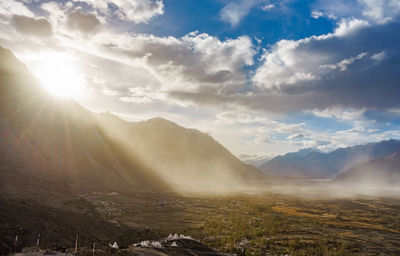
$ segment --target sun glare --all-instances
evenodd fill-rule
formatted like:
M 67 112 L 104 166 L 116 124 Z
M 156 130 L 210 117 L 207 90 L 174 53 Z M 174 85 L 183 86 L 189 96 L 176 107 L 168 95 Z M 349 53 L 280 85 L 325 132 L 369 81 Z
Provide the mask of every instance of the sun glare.
M 62 53 L 50 52 L 52 53 L 46 53 L 41 55 L 40 59 L 34 69 L 34 73 L 39 79 L 43 86 L 52 94 L 58 97 L 76 97 L 81 95 L 83 91 L 85 80 L 82 74 L 78 71 L 77 66 L 76 60 L 72 57 L 66 54 Z

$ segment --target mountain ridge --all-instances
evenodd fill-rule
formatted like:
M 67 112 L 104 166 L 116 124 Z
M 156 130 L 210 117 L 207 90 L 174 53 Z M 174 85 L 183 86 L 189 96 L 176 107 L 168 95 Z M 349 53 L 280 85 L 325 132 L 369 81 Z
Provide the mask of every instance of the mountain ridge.
M 328 153 L 313 151 L 303 154 L 289 153 L 283 156 L 279 156 L 272 159 L 259 166 L 259 167 L 263 172 L 271 175 L 284 176 L 293 176 L 301 178 L 331 178 L 353 166 L 373 159 L 389 155 L 400 151 L 400 140 L 389 139 L 384 141 L 371 143 L 344 148 L 340 148 Z

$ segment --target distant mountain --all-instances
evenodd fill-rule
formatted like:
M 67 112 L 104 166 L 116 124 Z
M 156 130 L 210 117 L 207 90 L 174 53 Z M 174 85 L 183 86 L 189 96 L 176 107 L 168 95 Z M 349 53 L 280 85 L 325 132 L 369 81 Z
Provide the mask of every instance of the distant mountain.
M 244 163 L 257 167 L 269 160 L 273 159 L 272 158 L 271 156 L 262 155 L 258 155 L 254 154 L 255 155 L 249 154 L 241 154 L 238 156 Z
M 335 181 L 340 182 L 350 183 L 354 185 L 394 186 L 400 186 L 400 151 L 399 153 L 369 161 L 365 163 L 359 164 L 340 174 L 336 177 Z
M 305 148 L 307 149 L 303 149 L 296 152 L 291 152 L 286 154 L 282 156 L 277 156 L 270 160 L 278 160 L 284 162 L 289 162 L 287 163 L 301 159 L 307 156 L 311 153 L 314 152 L 321 153 L 318 149 L 312 148 Z
M 14 196 L 45 197 L 66 197 L 76 191 L 93 191 L 100 190 L 127 191 L 149 189 L 173 190 L 192 189 L 207 191 L 215 191 L 257 178 L 262 175 L 259 170 L 243 163 L 211 137 L 196 130 L 183 128 L 169 121 L 159 118 L 137 123 L 130 123 L 110 114 L 97 114 L 90 112 L 71 99 L 56 99 L 44 91 L 37 80 L 22 63 L 17 60 L 11 52 L 0 47 L 0 192 Z
M 329 153 L 325 153 L 311 149 L 302 150 L 295 153 L 289 153 L 283 156 L 278 156 L 258 167 L 265 173 L 277 176 L 288 176 L 306 178 L 330 178 L 335 176 L 339 173 L 358 164 L 381 157 L 384 157 L 400 151 L 400 140 L 390 140 L 345 148 L 340 148 Z

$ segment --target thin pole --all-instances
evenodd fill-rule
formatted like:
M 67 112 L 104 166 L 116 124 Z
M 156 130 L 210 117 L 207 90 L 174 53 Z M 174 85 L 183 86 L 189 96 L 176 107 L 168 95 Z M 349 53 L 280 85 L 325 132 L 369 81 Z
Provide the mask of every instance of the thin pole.
M 18 235 L 17 236 L 16 234 L 15 239 L 14 246 L 14 250 L 16 253 L 17 249 Z
M 39 248 L 40 240 L 40 234 L 39 232 L 37 239 L 36 247 Z
M 79 236 L 77 233 L 76 237 L 75 244 L 74 254 L 77 254 L 78 246 L 78 242 Z
M 92 256 L 96 255 L 95 254 L 95 242 L 93 243 Z

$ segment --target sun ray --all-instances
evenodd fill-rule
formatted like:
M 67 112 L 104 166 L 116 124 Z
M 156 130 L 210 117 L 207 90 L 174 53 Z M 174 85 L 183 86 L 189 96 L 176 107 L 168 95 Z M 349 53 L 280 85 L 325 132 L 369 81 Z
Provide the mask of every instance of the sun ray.
M 32 71 L 38 78 L 45 89 L 54 96 L 64 98 L 82 96 L 85 83 L 85 79 L 83 75 L 79 70 L 77 60 L 72 56 L 66 53 L 60 52 L 45 52 L 33 57 L 43 60 L 37 64 L 33 66 Z

